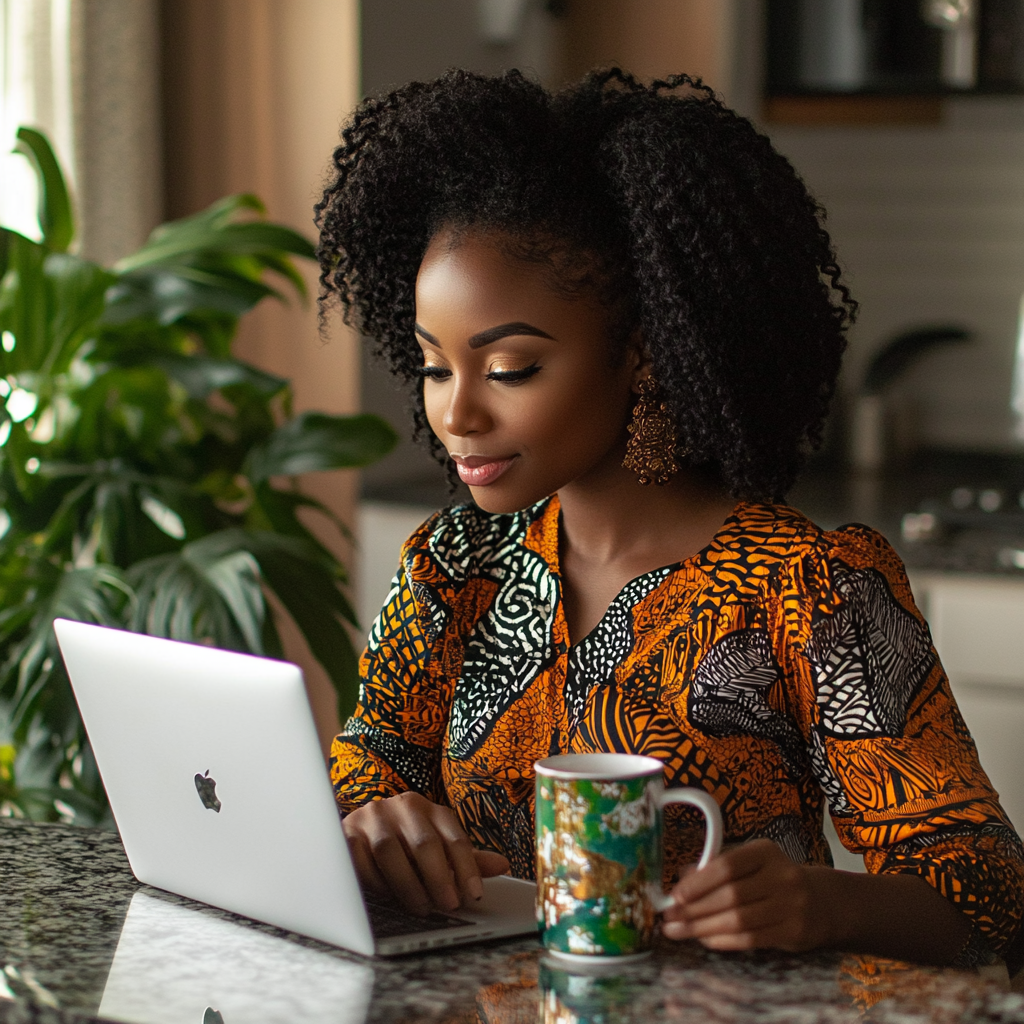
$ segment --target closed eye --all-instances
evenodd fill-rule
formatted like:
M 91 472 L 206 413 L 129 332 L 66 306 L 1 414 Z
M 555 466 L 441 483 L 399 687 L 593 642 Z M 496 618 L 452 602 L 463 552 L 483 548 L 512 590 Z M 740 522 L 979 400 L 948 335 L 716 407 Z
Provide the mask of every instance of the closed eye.
M 517 370 L 492 371 L 486 375 L 486 379 L 509 384 L 521 383 L 536 374 L 540 369 L 539 365 L 533 364 L 532 366 Z
M 425 379 L 440 380 L 445 380 L 451 376 L 451 370 L 438 366 L 423 366 L 417 368 L 416 372 L 418 376 Z

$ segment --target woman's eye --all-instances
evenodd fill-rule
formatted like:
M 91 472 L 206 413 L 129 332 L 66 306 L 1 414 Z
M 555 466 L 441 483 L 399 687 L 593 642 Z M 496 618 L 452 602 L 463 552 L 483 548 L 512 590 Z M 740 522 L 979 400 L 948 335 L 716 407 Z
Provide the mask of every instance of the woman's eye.
M 451 371 L 446 368 L 438 366 L 422 366 L 417 369 L 417 373 L 421 378 L 435 380 L 444 380 L 451 376 Z
M 537 373 L 540 369 L 539 365 L 534 364 L 525 368 L 516 370 L 495 370 L 488 373 L 486 379 L 511 384 L 523 382 Z

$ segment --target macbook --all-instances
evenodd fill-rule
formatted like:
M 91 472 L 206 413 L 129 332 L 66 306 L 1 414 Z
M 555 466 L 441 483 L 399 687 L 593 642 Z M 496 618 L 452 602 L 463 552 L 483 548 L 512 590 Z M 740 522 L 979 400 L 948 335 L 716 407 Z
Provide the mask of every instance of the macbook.
M 53 625 L 131 869 L 141 882 L 364 954 L 388 955 L 537 931 L 534 883 L 503 877 L 484 880 L 484 898 L 471 909 L 419 918 L 383 901 L 362 898 L 298 667 L 285 662 L 59 619 Z

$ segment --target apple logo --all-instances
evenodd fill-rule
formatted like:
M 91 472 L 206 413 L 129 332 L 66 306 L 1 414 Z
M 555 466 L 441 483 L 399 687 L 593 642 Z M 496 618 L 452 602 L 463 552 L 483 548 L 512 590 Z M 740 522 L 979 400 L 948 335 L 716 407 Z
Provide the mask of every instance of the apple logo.
M 200 798 L 205 808 L 213 810 L 219 813 L 221 809 L 221 802 L 217 796 L 215 790 L 216 784 L 215 780 L 209 777 L 209 768 L 204 775 L 196 774 L 194 778 L 196 788 Z
M 204 1014 L 203 1024 L 224 1024 L 223 1018 L 220 1012 L 212 1007 L 208 1007 Z

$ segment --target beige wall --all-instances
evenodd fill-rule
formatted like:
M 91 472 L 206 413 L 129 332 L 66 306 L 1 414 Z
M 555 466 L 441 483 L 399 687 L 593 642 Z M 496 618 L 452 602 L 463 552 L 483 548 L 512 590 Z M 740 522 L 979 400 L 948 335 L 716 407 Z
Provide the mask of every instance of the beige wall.
M 184 216 L 231 192 L 253 191 L 267 203 L 269 216 L 313 237 L 312 208 L 338 137 L 339 125 L 356 105 L 358 84 L 358 6 L 356 0 L 162 0 L 161 13 L 163 39 L 166 216 Z M 356 411 L 359 393 L 357 340 L 337 323 L 326 343 L 318 335 L 315 308 L 315 267 L 304 268 L 312 299 L 307 306 L 266 303 L 245 319 L 236 351 L 241 357 L 293 380 L 297 410 L 313 408 L 338 413 Z M 281 623 L 288 655 L 303 665 L 322 741 L 326 744 L 337 728 L 333 690 L 290 623 Z M 353 473 L 331 473 L 306 478 L 302 486 L 351 523 L 356 483 Z M 343 539 L 328 524 L 318 523 L 318 533 L 349 562 Z
M 731 66 L 734 9 L 733 0 L 588 0 L 584 3 L 570 3 L 565 35 L 564 73 L 569 81 L 596 67 L 617 64 L 645 80 L 683 71 L 702 78 L 714 88 L 728 91 Z

